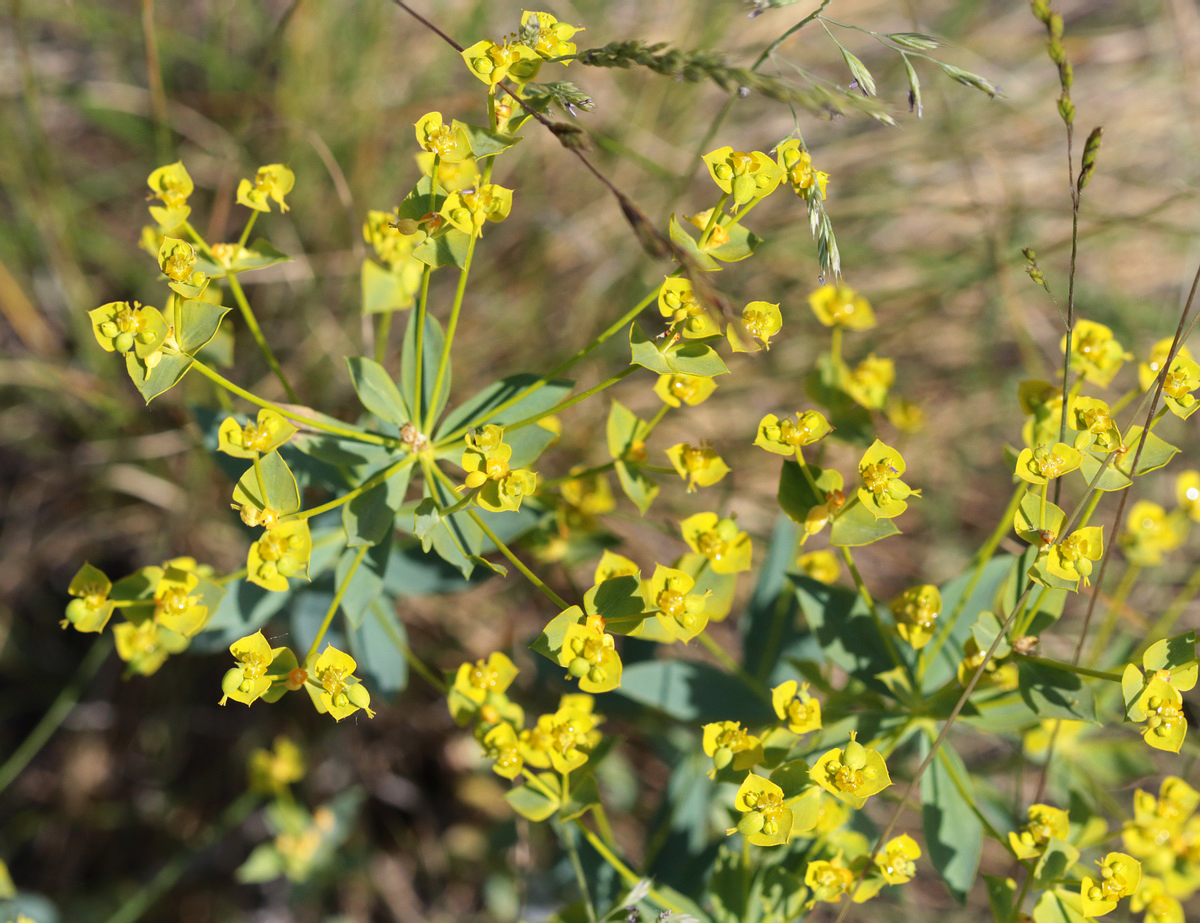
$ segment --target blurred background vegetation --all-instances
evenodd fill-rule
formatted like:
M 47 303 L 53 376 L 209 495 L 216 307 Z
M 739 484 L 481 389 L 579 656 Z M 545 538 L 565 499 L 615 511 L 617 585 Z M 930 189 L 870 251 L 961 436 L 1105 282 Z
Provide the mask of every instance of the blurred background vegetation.
M 389 2 L 85 0 L 11 3 L 0 20 L 0 649 L 0 761 L 10 755 L 70 683 L 81 680 L 80 703 L 0 798 L 0 851 L 19 887 L 50 897 L 65 921 L 104 920 L 167 864 L 189 856 L 181 881 L 146 913 L 144 920 L 492 920 L 557 904 L 570 876 L 549 844 L 509 818 L 497 777 L 476 770 L 476 745 L 455 728 L 439 695 L 418 679 L 374 720 L 336 726 L 300 704 L 218 708 L 222 655 L 177 658 L 156 676 L 125 681 L 114 656 L 88 677 L 76 673 L 95 639 L 58 629 L 70 577 L 85 559 L 114 575 L 185 553 L 229 571 L 244 562 L 245 539 L 187 408 L 216 402 L 199 375 L 148 408 L 87 327 L 86 310 L 111 300 L 153 299 L 155 266 L 137 244 L 145 218 L 146 174 L 181 157 L 197 182 L 192 222 L 212 241 L 239 231 L 234 186 L 260 163 L 287 162 L 298 176 L 288 215 L 268 217 L 264 232 L 295 261 L 247 278 L 249 296 L 304 402 L 347 418 L 358 412 L 341 356 L 365 351 L 358 292 L 364 212 L 397 204 L 416 179 L 412 123 L 429 110 L 481 122 L 484 96 L 456 54 Z M 859 562 L 882 599 L 912 582 L 938 582 L 959 569 L 1002 510 L 1010 479 L 1000 448 L 1020 439 L 1016 381 L 1051 375 L 1061 331 L 1055 310 L 1023 274 L 1020 247 L 1034 246 L 1055 290 L 1064 293 L 1070 214 L 1062 125 L 1054 109 L 1057 78 L 1027 4 L 1002 0 L 833 0 L 827 15 L 871 30 L 928 32 L 949 42 L 937 55 L 1001 85 L 995 100 L 924 68 L 924 118 L 909 113 L 901 61 L 867 35 L 840 29 L 837 36 L 871 67 L 898 128 L 858 116 L 823 121 L 755 96 L 737 101 L 712 146 L 767 150 L 799 126 L 819 168 L 831 174 L 828 201 L 848 281 L 873 301 L 881 326 L 847 341 L 851 361 L 874 351 L 897 361 L 897 390 L 924 408 L 924 430 L 896 438 L 925 497 L 900 523 L 907 535 L 864 550 Z M 1078 304 L 1082 316 L 1109 324 L 1138 356 L 1171 331 L 1194 263 L 1200 93 L 1200 14 L 1190 0 L 1063 0 L 1080 133 L 1103 124 L 1106 145 L 1084 204 Z M 531 124 L 517 153 L 499 160 L 497 179 L 517 190 L 513 216 L 481 246 L 454 363 L 460 398 L 508 373 L 538 371 L 580 347 L 670 270 L 645 258 L 609 195 L 545 132 Z M 746 450 L 750 420 L 804 406 L 802 379 L 825 338 L 804 303 L 820 275 L 801 202 L 779 192 L 747 220 L 768 243 L 718 280 L 734 301 L 779 301 L 786 323 L 769 356 L 741 359 L 707 405 L 667 418 L 656 441 L 712 438 L 736 472 L 700 502 L 735 511 L 756 539 L 770 534 L 776 462 Z M 579 121 L 595 143 L 594 162 L 657 223 L 708 207 L 716 196 L 695 155 L 725 95 L 713 86 L 573 65 L 565 73 L 597 102 Z M 366 804 L 333 869 L 305 885 L 238 885 L 233 873 L 268 832 L 256 814 L 204 847 L 206 832 L 245 788 L 245 756 L 283 732 L 304 743 L 311 771 L 301 790 L 311 806 L 356 788 Z M 550 12 L 582 26 L 580 49 L 630 37 L 722 51 L 744 66 L 811 8 L 804 2 L 754 18 L 735 0 L 563 0 Z M 400 612 L 415 651 L 438 670 L 498 648 L 522 650 L 552 613 L 515 578 L 449 597 L 413 598 Z M 632 860 L 663 846 L 639 839 L 669 778 L 664 746 L 639 740 L 648 726 L 613 724 L 630 739 L 604 778 Z M 669 511 L 686 508 L 682 484 L 670 484 L 645 522 L 624 502 L 610 523 L 637 560 L 663 560 L 681 549 Z M 784 43 L 763 72 L 844 86 L 850 79 L 836 47 L 815 23 Z M 518 3 L 445 0 L 419 7 L 462 44 L 516 29 Z M 548 477 L 607 459 L 600 433 L 607 402 L 595 401 L 565 416 L 563 439 L 541 466 Z M 280 390 L 250 342 L 239 338 L 235 380 L 276 399 Z M 1185 576 L 1170 567 L 1125 610 L 1130 625 L 1168 598 Z M 589 384 L 627 361 L 619 336 L 577 375 Z M 950 901 L 938 886 L 905 895 L 914 915 L 951 914 Z M 656 407 L 649 376 L 634 376 L 615 395 L 638 411 Z M 698 729 L 660 728 L 698 751 Z M 445 305 L 452 276 L 442 272 L 431 303 Z

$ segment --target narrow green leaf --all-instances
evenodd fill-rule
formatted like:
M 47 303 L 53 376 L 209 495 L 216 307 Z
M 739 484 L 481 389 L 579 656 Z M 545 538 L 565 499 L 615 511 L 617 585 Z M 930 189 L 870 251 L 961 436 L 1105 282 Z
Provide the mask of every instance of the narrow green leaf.
M 975 881 L 982 850 L 982 824 L 973 809 L 974 801 L 971 778 L 961 759 L 948 743 L 944 741 L 921 780 L 922 821 L 930 864 L 937 870 L 950 892 L 959 903 L 963 904 Z M 929 738 L 921 736 L 921 755 L 927 755 L 931 744 Z
M 746 723 L 773 721 L 773 710 L 754 691 L 737 678 L 708 664 L 695 661 L 646 661 L 625 666 L 621 686 L 616 692 L 636 702 L 657 709 L 678 720 L 688 722 L 728 720 L 740 720 Z
M 387 539 L 371 546 L 359 564 L 341 600 L 341 609 L 354 630 L 362 626 L 369 607 L 379 599 L 383 592 L 387 567 L 390 561 L 391 537 L 389 532 Z M 338 560 L 335 570 L 335 586 L 341 586 L 346 579 L 350 566 L 359 552 L 359 548 L 347 547 Z
M 367 410 L 382 420 L 400 425 L 407 423 L 413 419 L 406 401 L 396 384 L 381 364 L 372 359 L 364 357 L 347 357 L 347 363 L 353 386 L 360 401 Z
M 1043 719 L 1055 718 L 1096 723 L 1094 700 L 1091 689 L 1085 685 L 1081 677 L 1064 669 L 1023 659 L 1018 664 L 1019 678 L 1019 691 L 1022 699 L 1033 712 Z
M 409 315 L 402 347 L 399 386 L 404 406 L 414 415 L 408 419 L 418 418 L 422 420 L 439 418 L 448 401 L 451 382 L 451 368 L 447 367 L 438 404 L 430 416 L 429 409 L 444 339 L 441 325 L 432 315 L 427 313 L 422 346 L 422 359 L 421 395 L 418 399 L 416 392 L 416 345 L 419 313 L 413 310 Z
M 468 426 L 473 426 L 475 421 L 518 394 L 539 380 L 541 376 L 529 372 L 509 376 L 489 386 L 465 401 L 447 414 L 435 432 L 436 438 Z M 522 398 L 511 406 L 488 418 L 486 422 L 501 425 L 518 421 L 546 412 L 568 396 L 575 382 L 564 379 L 556 379 L 547 382 L 537 390 Z

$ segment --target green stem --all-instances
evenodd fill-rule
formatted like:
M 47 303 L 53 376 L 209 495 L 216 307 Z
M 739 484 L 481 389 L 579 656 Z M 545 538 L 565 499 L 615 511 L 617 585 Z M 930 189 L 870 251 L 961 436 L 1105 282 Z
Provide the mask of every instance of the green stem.
M 258 406 L 275 411 L 287 419 L 300 423 L 305 427 L 325 432 L 355 441 L 395 448 L 401 444 L 397 439 L 377 434 L 335 425 L 297 413 L 280 405 L 262 398 L 233 383 L 194 357 L 188 357 L 192 359 L 191 367 L 195 369 L 221 387 L 249 402 Z M 177 353 L 183 357 L 187 354 Z
M 503 555 L 512 563 L 515 568 L 541 592 L 562 610 L 569 609 L 570 605 L 557 594 L 528 568 L 495 533 L 475 510 L 468 510 L 468 514 Z
M 280 517 L 281 521 L 300 520 L 307 520 L 343 505 L 372 489 L 407 467 L 413 464 L 416 455 L 409 454 L 346 494 L 316 507 L 287 514 Z
M 362 560 L 371 546 L 365 544 L 360 546 L 344 578 L 338 587 L 320 627 L 302 662 L 306 666 L 316 654 L 320 644 L 328 630 L 346 592 Z
M 153 879 L 130 899 L 124 900 L 120 909 L 106 919 L 105 923 L 134 923 L 140 918 L 175 885 L 201 852 L 242 823 L 259 802 L 259 794 L 248 790 L 230 804 L 215 823 L 189 841 L 187 849 L 179 853 L 160 869 Z
M 590 468 L 584 469 L 558 478 L 542 480 L 540 488 L 554 488 L 568 482 L 584 479 L 603 473 L 614 468 L 617 460 L 610 461 Z
M 429 405 L 422 432 L 429 432 L 435 422 L 435 413 L 440 399 L 446 373 L 449 366 L 450 353 L 459 319 L 464 298 L 466 286 L 477 242 L 478 236 L 472 235 L 469 242 L 466 256 L 460 273 L 449 320 L 447 326 Z
M 1120 683 L 1122 679 L 1122 674 L 1118 673 L 1091 669 L 1065 662 L 1037 656 L 1021 654 L 1018 651 L 1017 656 L 1030 662 L 1067 671 L 1080 676 Z
M 717 204 L 711 210 L 705 226 L 701 233 L 698 246 L 703 249 L 712 230 L 718 223 L 720 217 L 721 211 L 729 197 L 729 193 L 723 193 Z
M 852 555 L 848 546 L 841 546 L 841 552 L 859 593 L 863 600 L 894 665 L 898 667 L 905 666 L 892 641 L 889 631 L 880 618 L 875 604 L 855 563 Z
M 238 241 L 238 248 L 244 247 L 251 231 L 256 222 L 260 212 L 256 210 L 251 210 L 250 214 L 243 229 Z
M 830 355 L 834 365 L 836 366 L 841 363 L 842 341 L 842 329 L 840 325 L 836 325 L 832 328 L 831 335 Z
M 421 404 L 423 392 L 422 387 L 424 348 L 424 335 L 427 319 L 429 290 L 432 272 L 432 267 L 426 263 L 423 270 L 421 288 L 417 306 L 417 315 L 411 322 L 416 323 L 415 349 L 413 358 L 414 366 L 414 381 L 413 400 L 416 406 L 411 409 L 415 417 L 414 423 L 420 424 L 422 417 L 422 409 Z
M 580 861 L 575 841 L 575 829 L 565 824 L 559 824 L 559 831 L 560 839 L 563 844 L 576 878 L 589 923 L 598 923 L 596 913 L 592 903 L 586 877 Z
M 372 611 L 383 630 L 395 647 L 404 657 L 410 667 L 441 695 L 445 696 L 448 691 L 448 684 L 415 655 L 405 640 L 382 615 L 380 610 L 381 602 L 377 601 L 372 607 Z
M 462 437 L 471 428 L 479 426 L 528 397 L 568 370 L 629 324 L 657 297 L 658 289 L 656 288 L 586 346 L 538 379 L 492 409 L 439 440 L 439 448 L 451 444 Z
M 1019 615 L 1012 635 L 1014 639 L 1023 637 L 1027 635 L 1040 608 L 1050 590 L 1049 586 L 1044 586 L 1027 610 Z
M 419 405 L 422 392 L 422 375 L 424 332 L 427 313 L 429 286 L 433 267 L 426 263 L 423 268 L 421 286 L 415 323 L 417 323 L 414 362 L 414 395 L 418 405 L 414 410 L 418 418 L 416 422 L 420 423 L 421 409 Z M 435 153 L 430 178 L 431 182 L 427 210 L 431 213 L 436 212 L 436 201 L 438 182 L 437 174 L 440 163 L 440 155 Z M 391 325 L 382 325 L 376 347 L 376 360 L 382 364 L 386 353 L 386 342 Z M 391 312 L 385 317 L 390 321 Z
M 75 706 L 87 685 L 102 665 L 112 649 L 111 636 L 104 635 L 97 637 L 69 682 L 65 685 L 30 733 L 0 766 L 0 792 L 4 791 L 23 770 L 49 740 Z
M 266 340 L 235 273 L 230 272 L 226 275 L 226 280 L 247 326 L 260 351 L 266 360 L 272 372 L 280 382 L 286 393 L 290 402 L 299 403 L 299 397 L 288 380 L 277 359 Z
M 747 673 L 708 633 L 706 629 L 697 636 L 697 640 L 731 673 L 741 679 L 749 689 L 754 690 L 760 697 L 769 702 L 771 697 L 763 690 L 761 683 Z
M 574 823 L 595 851 L 620 875 L 626 886 L 631 887 L 641 881 L 640 877 L 621 860 L 605 842 L 583 824 L 581 818 L 575 818 Z M 681 914 L 685 913 L 684 909 L 668 899 L 651 887 L 647 893 L 648 897 L 664 909 Z

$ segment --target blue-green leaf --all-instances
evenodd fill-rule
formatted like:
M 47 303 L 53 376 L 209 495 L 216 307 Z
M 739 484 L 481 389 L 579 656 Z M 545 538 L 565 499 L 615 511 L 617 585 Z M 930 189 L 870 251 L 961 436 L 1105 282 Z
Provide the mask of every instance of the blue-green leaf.
M 921 780 L 922 822 L 930 863 L 939 873 L 951 893 L 960 904 L 964 903 L 975 881 L 982 849 L 982 824 L 975 813 L 971 778 L 957 753 L 944 741 Z M 929 738 L 921 737 L 921 754 L 928 755 L 930 744 Z
M 679 720 L 689 722 L 735 720 L 752 723 L 772 720 L 773 712 L 769 704 L 740 680 L 708 664 L 694 661 L 645 661 L 624 667 L 621 685 L 617 692 L 639 703 L 653 707 Z
M 380 364 L 371 359 L 363 357 L 347 357 L 347 362 L 353 385 L 361 403 L 368 411 L 381 419 L 398 425 L 402 425 L 413 420 L 408 405 L 392 378 Z

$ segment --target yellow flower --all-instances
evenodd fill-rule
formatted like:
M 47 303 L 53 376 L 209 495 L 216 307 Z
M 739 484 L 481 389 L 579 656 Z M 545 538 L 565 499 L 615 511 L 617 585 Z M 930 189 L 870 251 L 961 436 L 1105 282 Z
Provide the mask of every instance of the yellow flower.
M 493 652 L 488 658 L 461 664 L 458 668 L 448 696 L 450 712 L 456 723 L 461 726 L 467 724 L 486 704 L 493 703 L 506 704 L 505 692 L 518 674 L 518 670 L 508 656 L 501 652 Z
M 913 490 L 900 479 L 907 468 L 899 452 L 876 439 L 863 455 L 859 464 L 859 473 L 863 484 L 857 490 L 858 498 L 876 519 L 893 518 L 903 513 L 907 506 L 906 500 L 911 496 L 919 496 L 919 492 Z
M 808 863 L 805 873 L 805 883 L 812 893 L 812 902 L 839 903 L 842 897 L 850 892 L 855 880 L 853 872 L 843 865 L 825 860 L 815 860 Z
M 127 663 L 131 672 L 146 676 L 151 675 L 159 669 L 170 654 L 179 653 L 188 646 L 188 640 L 181 635 L 161 626 L 150 618 L 137 623 L 124 622 L 113 627 L 113 635 L 118 657 Z
M 1067 811 L 1043 804 L 1031 804 L 1028 809 L 1028 821 L 1019 834 L 1011 831 L 1008 835 L 1010 846 L 1018 859 L 1031 859 L 1041 854 L 1051 838 L 1065 840 L 1069 831 L 1069 819 Z
M 597 516 L 612 511 L 615 507 L 615 500 L 608 480 L 602 472 L 580 477 L 576 476 L 585 469 L 576 467 L 571 470 L 572 478 L 562 483 L 560 488 L 564 501 L 575 510 L 587 517 Z
M 1100 863 L 1100 878 L 1098 882 L 1090 877 L 1085 877 L 1081 886 L 1082 912 L 1087 918 L 1103 915 L 1115 909 L 1119 900 L 1136 892 L 1140 883 L 1141 875 L 1141 864 L 1134 858 L 1123 853 L 1113 852 L 1106 855 Z
M 1041 443 L 1034 448 L 1024 448 L 1018 456 L 1015 469 L 1016 476 L 1030 483 L 1039 485 L 1077 469 L 1081 462 L 1081 453 L 1076 449 L 1061 442 L 1050 446 Z
M 424 233 L 404 233 L 397 227 L 397 213 L 374 210 L 369 210 L 363 226 L 363 237 L 365 242 L 371 245 L 378 259 L 387 265 L 395 267 L 412 261 L 411 253 L 425 238 Z
M 1145 688 L 1128 709 L 1128 716 L 1132 721 L 1143 724 L 1142 732 L 1144 740 L 1153 748 L 1175 753 L 1180 751 L 1187 729 L 1187 721 L 1183 711 L 1183 702 L 1180 690 L 1171 684 L 1159 674 L 1152 674 L 1145 684 Z M 1135 681 L 1130 671 L 1138 672 L 1137 681 L 1140 686 L 1140 673 L 1134 665 L 1127 665 L 1122 683 L 1123 689 Z
M 1114 336 L 1111 328 L 1093 321 L 1081 320 L 1076 322 L 1071 341 L 1071 356 L 1073 368 L 1086 380 L 1102 386 L 1108 385 L 1126 359 L 1133 357 L 1126 353 Z M 1065 353 L 1067 346 L 1067 338 L 1065 334 L 1060 342 L 1060 349 Z
M 484 737 L 482 743 L 487 754 L 493 761 L 493 771 L 505 778 L 512 780 L 523 770 L 524 758 L 521 752 L 519 736 L 513 726 L 507 723 L 501 723 L 490 729 Z
M 887 883 L 891 885 L 907 883 L 916 875 L 915 860 L 921 857 L 921 851 L 916 841 L 906 834 L 890 839 L 875 858 L 875 863 Z
M 192 594 L 199 582 L 197 575 L 181 568 L 168 566 L 163 571 L 154 591 L 155 610 L 154 618 L 159 624 L 188 638 L 192 637 L 203 628 L 208 619 L 208 607 L 199 604 L 200 597 Z
M 287 647 L 272 648 L 261 631 L 235 641 L 228 649 L 239 664 L 227 672 L 222 681 L 223 696 L 218 704 L 225 705 L 229 698 L 248 706 L 268 692 L 273 682 L 272 669 L 276 675 L 274 681 L 286 676 L 297 664 L 295 657 Z
M 353 675 L 357 665 L 353 657 L 329 645 L 317 659 L 309 672 L 312 677 L 305 687 L 320 713 L 328 712 L 335 720 L 339 721 L 360 709 L 364 710 L 369 718 L 373 718 L 376 713 L 369 707 L 370 695 L 358 678 Z
M 716 513 L 706 512 L 692 515 L 679 524 L 684 539 L 693 551 L 705 555 L 716 574 L 733 574 L 751 569 L 752 544 L 748 534 L 739 530 L 734 520 L 730 518 L 719 518 Z
M 673 328 L 677 327 L 684 337 L 693 338 L 712 336 L 720 333 L 719 325 L 712 318 L 704 306 L 695 296 L 692 284 L 688 279 L 681 277 L 667 277 L 660 288 L 657 301 L 661 315 L 670 320 Z
M 779 146 L 776 150 L 776 159 L 779 166 L 784 172 L 786 180 L 790 183 L 795 193 L 803 198 L 806 193 L 817 196 L 821 199 L 825 198 L 829 174 L 813 169 L 811 154 L 801 147 L 801 142 L 797 139 L 790 139 Z
M 731 146 L 725 146 L 704 155 L 703 159 L 713 180 L 720 189 L 732 198 L 734 205 L 739 207 L 766 196 L 775 190 L 783 178 L 784 172 L 769 156 L 761 152 L 735 152 Z
M 824 754 L 809 771 L 810 778 L 831 794 L 854 808 L 861 808 L 869 797 L 892 784 L 883 757 L 878 751 L 866 748 L 856 740 L 856 732 L 851 731 L 847 747 L 833 749 Z
M 1175 483 L 1176 500 L 1180 509 L 1193 522 L 1200 522 L 1200 471 L 1191 469 L 1181 472 L 1178 476 Z
M 1166 362 L 1173 340 L 1172 336 L 1158 341 L 1152 347 L 1146 362 L 1140 363 L 1138 369 L 1138 379 L 1141 390 L 1147 391 L 1152 388 L 1159 373 Z M 1181 344 L 1175 357 L 1193 360 L 1193 356 L 1186 344 Z
M 529 469 L 511 469 L 508 464 L 512 454 L 512 447 L 502 441 L 502 428 L 488 423 L 477 432 L 466 437 L 467 447 L 462 455 L 461 466 L 467 473 L 464 483 L 465 488 L 478 491 L 475 498 L 480 507 L 494 512 L 518 510 L 524 497 L 534 492 L 537 487 L 537 475 Z
M 802 735 L 821 728 L 822 720 L 820 702 L 808 693 L 808 683 L 801 684 L 794 680 L 789 680 L 772 689 L 772 706 L 778 717 L 785 722 L 789 730 L 795 734 Z
M 225 418 L 218 431 L 218 450 L 233 457 L 250 458 L 267 454 L 287 442 L 296 431 L 296 427 L 273 409 L 261 409 L 255 422 L 240 423 L 233 417 Z
M 1089 577 L 1092 570 L 1092 562 L 1099 561 L 1103 554 L 1103 527 L 1085 527 L 1074 532 L 1061 541 L 1051 545 L 1047 551 L 1047 569 L 1053 574 L 1063 579 L 1077 582 L 1082 580 L 1084 586 L 1090 585 Z
M 794 820 L 793 811 L 784 803 L 783 791 L 778 785 L 751 772 L 740 786 L 735 796 L 735 808 L 743 815 L 736 827 L 726 829 L 726 834 L 741 833 L 753 845 L 767 846 L 780 845 L 788 842 Z
M 716 772 L 730 767 L 735 771 L 743 771 L 756 765 L 763 757 L 762 739 L 749 733 L 737 721 L 722 721 L 703 725 L 702 751 L 713 760 L 713 768 L 708 772 L 709 778 L 715 778 Z
M 292 191 L 295 181 L 295 174 L 283 164 L 270 164 L 259 167 L 253 179 L 241 179 L 236 191 L 236 202 L 259 212 L 270 212 L 270 200 L 278 204 L 281 213 L 289 210 L 285 200 L 286 195 Z
M 107 303 L 89 312 L 93 333 L 100 346 L 107 352 L 127 353 L 133 350 L 138 357 L 144 359 L 160 350 L 170 331 L 169 324 L 158 309 L 135 301 Z
M 192 244 L 184 240 L 166 236 L 160 245 L 158 256 L 159 266 L 164 275 L 172 282 L 202 284 L 199 280 L 193 279 L 196 274 L 197 255 Z
M 1067 416 L 1067 426 L 1080 433 L 1074 440 L 1075 448 L 1082 450 L 1094 447 L 1105 454 L 1121 446 L 1121 433 L 1112 417 L 1109 405 L 1104 400 L 1083 396 L 1074 396 L 1070 404 L 1070 411 Z
M 288 738 L 282 735 L 275 738 L 272 750 L 258 749 L 252 751 L 248 763 L 249 784 L 252 789 L 264 795 L 279 795 L 290 785 L 302 779 L 306 771 L 302 753 L 297 745 Z
M 73 578 L 68 588 L 68 593 L 75 598 L 67 605 L 65 613 L 66 618 L 59 623 L 63 629 L 70 625 L 80 632 L 101 632 L 111 617 L 115 604 L 108 597 L 113 585 L 103 572 L 89 564 L 85 563 Z
M 461 232 L 480 238 L 485 221 L 502 222 L 511 212 L 513 196 L 513 191 L 495 184 L 482 183 L 482 177 L 478 177 L 472 186 L 449 194 L 438 213 L 451 225 Z
M 434 154 L 441 160 L 451 163 L 460 162 L 472 156 L 472 151 L 465 125 L 455 120 L 449 126 L 444 124 L 441 113 L 434 111 L 425 115 L 414 124 L 417 142 L 423 150 Z
M 833 428 L 823 414 L 815 410 L 799 411 L 794 414 L 795 420 L 786 417 L 782 419 L 773 414 L 766 414 L 759 423 L 754 445 L 773 453 L 785 456 L 798 456 L 802 447 L 815 443 L 830 433 Z
M 577 27 L 559 21 L 551 14 L 540 11 L 523 11 L 521 18 L 522 31 L 521 36 L 523 42 L 533 41 L 531 47 L 543 59 L 548 59 L 574 55 L 577 49 L 575 44 L 569 40 L 579 31 L 584 31 L 583 27 Z M 527 38 L 526 31 L 534 33 Z M 563 61 L 563 65 L 568 65 L 571 61 Z
M 287 591 L 289 577 L 308 579 L 308 564 L 312 549 L 311 534 L 306 520 L 292 520 L 287 522 L 277 522 L 267 527 L 259 540 L 250 546 L 247 562 L 247 580 L 271 591 Z
M 534 728 L 522 731 L 519 738 L 521 754 L 526 763 L 537 768 L 552 768 L 561 774 L 573 771 L 586 763 L 589 751 L 594 747 L 597 735 L 592 732 L 597 721 L 590 709 L 590 696 L 563 696 L 563 702 L 555 713 L 540 715 Z
M 1164 378 L 1162 393 L 1163 399 L 1167 406 L 1176 416 L 1185 419 L 1191 415 L 1200 405 L 1193 392 L 1200 388 L 1200 364 L 1191 359 L 1176 356 Z
M 932 585 L 920 585 L 907 590 L 891 601 L 890 607 L 897 620 L 897 630 L 901 637 L 916 650 L 920 650 L 932 639 L 937 619 L 941 612 L 942 602 L 939 589 Z
M 809 304 L 817 318 L 823 325 L 831 327 L 838 326 L 853 330 L 864 330 L 875 326 L 876 321 L 870 303 L 853 289 L 842 283 L 825 285 L 812 292 L 808 297 Z
M 755 342 L 761 343 L 762 348 L 769 349 L 770 339 L 782 329 L 782 317 L 778 304 L 761 301 L 754 301 L 746 305 L 741 315 L 740 324 L 736 322 L 730 323 L 726 332 L 728 341 L 733 352 L 754 352 L 760 348 Z
M 149 176 L 147 181 L 154 197 L 160 200 L 165 207 L 149 206 L 150 214 L 157 224 L 166 230 L 172 230 L 180 226 L 189 217 L 191 209 L 187 204 L 188 199 L 194 190 L 194 184 L 188 172 L 180 160 L 175 163 L 157 168 Z
M 1141 879 L 1140 886 L 1131 899 L 1130 908 L 1134 913 L 1145 911 L 1143 923 L 1185 923 L 1185 914 L 1181 902 L 1169 893 L 1163 880 L 1143 875 Z
M 613 636 L 604 630 L 604 619 L 599 616 L 589 616 L 582 622 L 577 622 L 568 626 L 557 658 L 559 664 L 567 669 L 569 674 L 577 679 L 581 690 L 588 693 L 607 692 L 621 685 L 622 663 L 616 651 Z
M 679 443 L 665 450 L 673 466 L 681 478 L 687 481 L 687 492 L 694 492 L 697 487 L 707 487 L 719 482 L 730 470 L 724 461 L 713 451 L 708 442 L 696 446 L 686 443 Z
M 679 407 L 683 404 L 694 407 L 706 400 L 715 390 L 717 386 L 712 378 L 677 373 L 660 375 L 653 390 L 665 404 L 672 407 Z
M 1134 503 L 1127 516 L 1124 530 L 1119 538 L 1119 543 L 1130 563 L 1142 566 L 1157 566 L 1162 564 L 1165 554 L 1180 547 L 1185 537 L 1178 521 L 1179 514 L 1170 515 L 1159 505 L 1150 501 L 1141 500 Z
M 518 43 L 500 44 L 484 39 L 463 50 L 461 54 L 471 73 L 478 79 L 492 87 L 509 78 L 521 84 L 533 79 L 540 68 L 542 60 L 535 50 Z
M 825 584 L 834 584 L 840 576 L 840 563 L 836 555 L 828 550 L 820 550 L 801 555 L 797 560 L 796 565 L 806 576 Z
M 844 384 L 846 392 L 857 403 L 869 409 L 880 410 L 885 406 L 888 393 L 895 380 L 894 360 L 877 357 L 873 352 L 849 372 Z
M 654 615 L 662 626 L 673 638 L 686 642 L 697 636 L 705 628 L 708 618 L 705 608 L 706 595 L 691 593 L 695 583 L 693 578 L 680 570 L 657 565 L 650 581 L 643 581 L 641 588 L 646 611 Z

